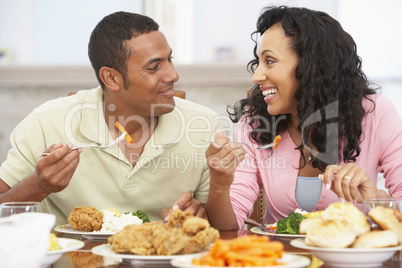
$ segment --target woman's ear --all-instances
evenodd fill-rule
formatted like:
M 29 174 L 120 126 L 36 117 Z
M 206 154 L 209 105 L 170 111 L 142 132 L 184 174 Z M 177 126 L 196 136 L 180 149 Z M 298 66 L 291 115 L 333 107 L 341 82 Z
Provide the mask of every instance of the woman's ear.
M 122 88 L 123 88 L 123 78 L 121 73 L 112 68 L 103 66 L 100 70 L 99 73 L 101 79 L 107 88 L 108 88 L 113 91 L 117 91 Z

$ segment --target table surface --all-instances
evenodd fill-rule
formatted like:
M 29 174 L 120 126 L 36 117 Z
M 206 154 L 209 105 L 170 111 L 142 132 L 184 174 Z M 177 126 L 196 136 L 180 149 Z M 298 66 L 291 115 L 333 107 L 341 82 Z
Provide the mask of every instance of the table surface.
M 105 257 L 100 256 L 92 253 L 91 250 L 93 247 L 107 243 L 107 240 L 86 240 L 75 235 L 64 235 L 57 233 L 58 236 L 62 237 L 79 239 L 85 243 L 85 246 L 80 249 L 66 253 L 56 262 L 52 266 L 52 268 L 96 268 L 109 267 L 107 268 L 116 267 L 141 267 L 146 268 L 155 267 L 159 268 L 168 267 L 174 267 L 169 264 L 160 264 L 154 265 L 150 264 L 121 262 Z M 316 262 L 316 258 L 312 255 L 310 251 L 293 247 L 288 243 L 284 243 L 286 253 L 301 254 L 308 257 L 314 261 L 308 268 L 317 267 L 323 268 L 328 267 L 320 261 Z M 220 237 L 223 239 L 232 239 L 241 236 L 255 234 L 246 230 L 236 231 L 220 231 Z M 390 259 L 384 263 L 382 267 L 402 267 L 402 257 L 400 250 Z M 276 239 L 271 237 L 271 241 Z

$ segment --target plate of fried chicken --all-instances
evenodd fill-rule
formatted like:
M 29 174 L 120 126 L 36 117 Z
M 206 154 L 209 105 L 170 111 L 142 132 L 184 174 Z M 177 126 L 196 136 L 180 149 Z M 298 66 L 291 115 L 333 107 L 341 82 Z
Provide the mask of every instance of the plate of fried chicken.
M 86 232 L 73 229 L 69 224 L 64 224 L 66 225 L 59 225 L 54 228 L 55 231 L 62 233 L 68 234 L 81 235 L 83 238 L 93 240 L 107 240 L 110 236 L 114 234 L 114 232 L 110 233 L 104 232 L 98 232 L 94 231 L 90 232 Z
M 70 214 L 67 220 L 69 224 L 59 225 L 54 228 L 55 231 L 63 233 L 81 235 L 82 238 L 93 240 L 105 240 L 112 235 L 121 230 L 126 226 L 131 224 L 135 224 L 139 225 L 143 223 L 143 219 L 142 219 L 130 212 L 122 213 L 114 209 L 105 209 L 99 210 L 94 207 L 80 206 L 75 208 Z M 142 217 L 149 217 L 143 212 L 141 213 Z
M 117 257 L 130 262 L 136 261 L 139 262 L 169 262 L 175 258 L 183 256 L 192 256 L 197 257 L 200 252 L 207 250 L 210 245 L 219 237 L 219 231 L 211 227 L 208 221 L 202 218 L 194 217 L 190 211 L 183 212 L 179 209 L 173 211 L 167 223 L 157 222 L 144 223 L 140 225 L 128 225 L 123 230 L 116 233 L 108 238 L 108 244 L 104 244 L 93 248 L 92 252 L 99 255 L 107 257 Z

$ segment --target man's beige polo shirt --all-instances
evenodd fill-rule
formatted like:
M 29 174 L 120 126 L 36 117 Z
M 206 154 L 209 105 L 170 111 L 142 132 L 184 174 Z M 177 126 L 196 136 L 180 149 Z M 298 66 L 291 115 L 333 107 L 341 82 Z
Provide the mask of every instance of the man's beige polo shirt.
M 42 210 L 57 215 L 56 224 L 66 224 L 69 213 L 77 206 L 94 206 L 98 209 L 113 208 L 122 212 L 144 210 L 152 220 L 161 220 L 161 209 L 170 207 L 183 192 L 191 192 L 197 200 L 206 202 L 209 186 L 209 173 L 205 157 L 205 151 L 208 145 L 200 139 L 212 139 L 217 128 L 223 127 L 222 122 L 214 112 L 203 106 L 184 100 L 175 98 L 176 106 L 174 111 L 159 117 L 156 130 L 146 144 L 143 153 L 134 168 L 118 147 L 103 149 L 86 149 L 81 153 L 78 167 L 68 187 L 61 192 L 50 194 L 42 203 Z M 99 87 L 94 89 L 80 91 L 75 95 L 50 101 L 37 108 L 16 127 L 10 138 L 12 147 L 5 162 L 0 167 L 0 178 L 11 187 L 23 180 L 34 171 L 36 161 L 47 147 L 57 142 L 70 143 L 77 145 L 96 143 L 107 144 L 113 141 L 105 122 L 102 102 L 103 90 Z M 129 120 L 142 120 L 134 116 Z

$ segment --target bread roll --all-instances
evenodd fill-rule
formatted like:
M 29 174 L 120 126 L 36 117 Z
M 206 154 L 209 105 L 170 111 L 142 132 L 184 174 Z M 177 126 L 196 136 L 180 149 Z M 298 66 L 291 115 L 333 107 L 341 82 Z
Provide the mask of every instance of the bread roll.
M 378 230 L 376 231 L 372 231 L 364 234 L 357 238 L 352 246 L 354 248 L 380 248 L 396 246 L 398 245 L 398 238 L 396 233 L 392 231 L 388 230 Z
M 305 242 L 307 245 L 320 247 L 333 248 L 344 248 L 350 246 L 354 242 L 356 238 L 356 234 L 354 229 L 351 223 L 346 221 L 336 220 L 329 220 L 327 221 L 323 221 L 322 224 L 314 228 L 309 229 L 306 234 Z
M 402 244 L 402 214 L 398 211 L 394 209 L 386 207 L 379 206 L 370 210 L 368 214 L 368 216 L 384 230 L 391 230 L 395 232 L 397 234 L 399 243 Z
M 299 233 L 302 234 L 306 234 L 309 229 L 312 229 L 317 227 L 322 224 L 323 220 L 322 220 L 321 216 L 315 216 L 317 217 L 306 218 L 301 221 L 299 228 Z
M 358 209 L 357 207 L 350 203 L 344 202 L 338 202 L 330 204 L 322 213 L 321 216 L 323 220 L 338 220 L 347 221 L 351 223 L 356 233 L 356 236 L 359 236 L 370 231 L 370 226 L 366 217 L 363 212 Z

